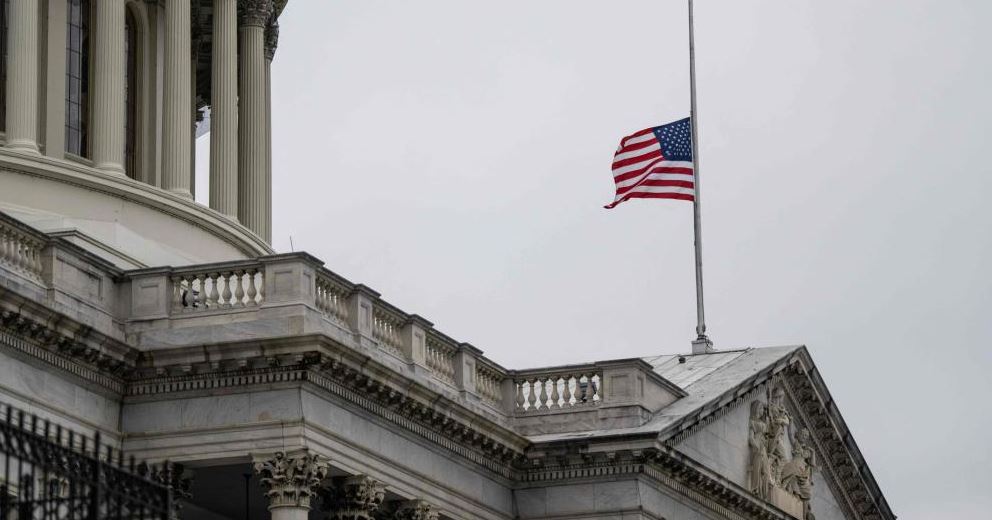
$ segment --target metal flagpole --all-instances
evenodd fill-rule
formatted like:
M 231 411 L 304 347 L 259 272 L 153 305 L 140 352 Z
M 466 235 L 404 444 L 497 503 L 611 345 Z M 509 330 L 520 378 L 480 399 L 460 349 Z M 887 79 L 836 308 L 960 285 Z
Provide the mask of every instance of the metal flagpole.
M 700 171 L 699 162 L 696 87 L 694 33 L 693 0 L 688 0 L 689 44 L 691 107 L 690 117 L 691 121 L 693 165 L 694 177 L 694 200 L 693 204 L 694 218 L 694 237 L 697 315 L 696 340 L 692 341 L 693 353 L 703 353 L 712 351 L 712 343 L 706 334 L 703 292 L 702 257 L 700 184 Z

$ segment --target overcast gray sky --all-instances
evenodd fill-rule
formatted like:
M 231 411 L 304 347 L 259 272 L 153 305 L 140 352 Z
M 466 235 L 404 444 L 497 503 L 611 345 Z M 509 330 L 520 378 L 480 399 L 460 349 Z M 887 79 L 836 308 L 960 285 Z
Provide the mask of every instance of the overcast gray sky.
M 349 280 L 368 284 L 406 312 L 422 314 L 448 335 L 474 344 L 502 365 L 516 368 L 688 351 L 695 321 L 691 204 L 677 201 L 633 201 L 609 212 L 600 207 L 614 197 L 609 163 L 620 136 L 689 115 L 685 1 L 336 1 L 292 0 L 282 18 L 280 44 L 273 68 L 274 244 L 279 251 L 307 250 Z M 989 440 L 992 355 L 992 224 L 990 148 L 992 73 L 992 3 L 980 0 L 696 0 L 705 278 L 709 329 L 718 348 L 806 343 L 892 506 L 902 519 L 987 518 L 992 507 Z M 203 140 L 197 150 L 202 173 L 207 158 Z

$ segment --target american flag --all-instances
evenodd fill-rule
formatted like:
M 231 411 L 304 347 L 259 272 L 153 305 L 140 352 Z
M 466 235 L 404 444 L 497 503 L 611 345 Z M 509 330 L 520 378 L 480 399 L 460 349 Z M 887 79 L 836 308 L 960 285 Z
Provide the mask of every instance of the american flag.
M 623 138 L 615 154 L 612 167 L 616 190 L 615 200 L 604 207 L 609 209 L 632 198 L 661 198 L 694 201 L 694 178 L 691 123 L 689 117 L 668 124 L 643 130 Z

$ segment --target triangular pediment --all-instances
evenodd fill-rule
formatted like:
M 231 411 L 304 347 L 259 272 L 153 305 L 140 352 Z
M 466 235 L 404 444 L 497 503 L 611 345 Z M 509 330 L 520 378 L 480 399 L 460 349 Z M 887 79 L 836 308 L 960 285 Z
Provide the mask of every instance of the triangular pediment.
M 719 367 L 702 366 L 687 388 L 692 396 L 694 384 L 708 384 L 719 392 L 696 397 L 700 402 L 696 408 L 669 424 L 660 435 L 660 441 L 794 517 L 802 519 L 866 518 L 895 519 L 804 346 L 783 352 L 777 359 L 753 362 L 742 356 Z M 724 377 L 721 387 L 704 379 Z M 729 384 L 727 377 L 740 377 L 736 384 Z

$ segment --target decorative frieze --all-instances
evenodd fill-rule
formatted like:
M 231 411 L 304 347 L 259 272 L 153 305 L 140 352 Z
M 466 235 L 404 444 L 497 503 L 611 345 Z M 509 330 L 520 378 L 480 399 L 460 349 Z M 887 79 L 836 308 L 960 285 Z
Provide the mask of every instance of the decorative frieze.
M 266 489 L 265 493 L 269 500 L 269 509 L 284 507 L 290 507 L 309 508 L 311 500 L 321 482 L 327 476 L 328 466 L 326 461 L 322 460 L 318 455 L 305 453 L 288 457 L 285 452 L 278 452 L 268 459 L 256 462 L 254 466 L 255 472 L 259 474 L 261 485 Z

